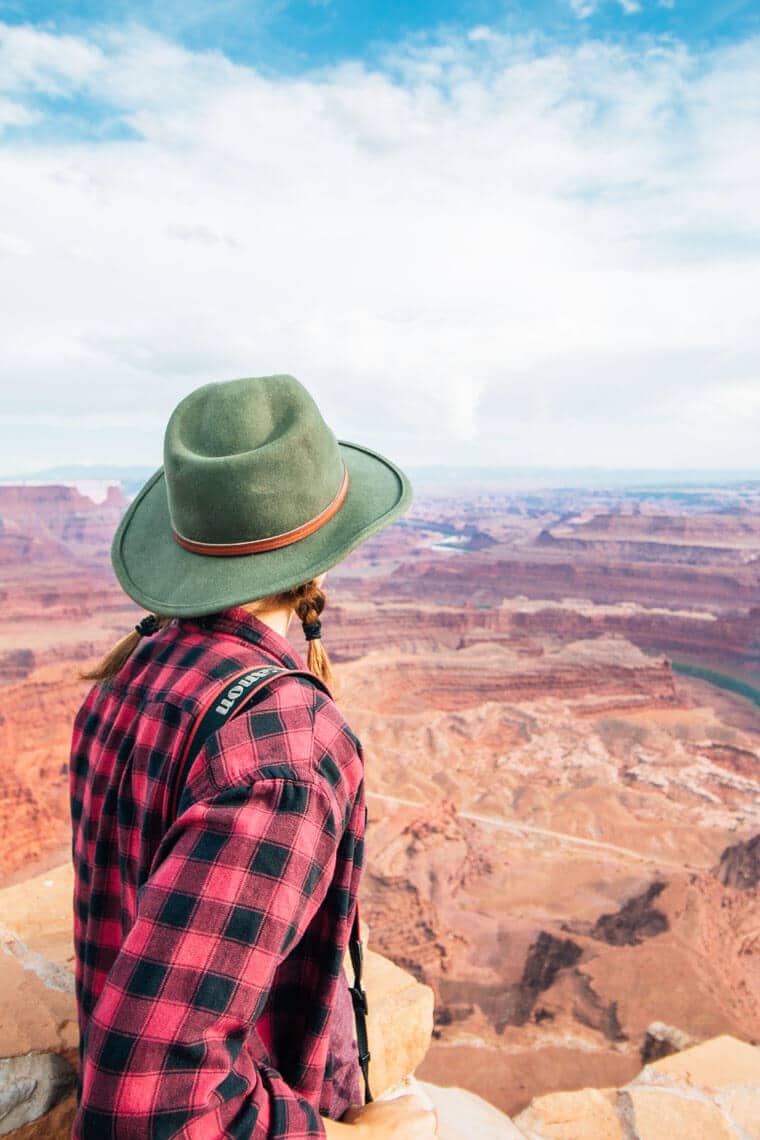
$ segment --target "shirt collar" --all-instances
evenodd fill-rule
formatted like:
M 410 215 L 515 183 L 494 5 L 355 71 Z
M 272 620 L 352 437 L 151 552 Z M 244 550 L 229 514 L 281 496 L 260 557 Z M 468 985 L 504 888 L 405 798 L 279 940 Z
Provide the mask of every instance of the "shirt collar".
M 226 636 L 235 637 L 256 646 L 279 663 L 291 669 L 306 670 L 306 665 L 289 641 L 242 606 L 236 606 L 224 611 L 201 618 L 188 619 L 203 627 Z

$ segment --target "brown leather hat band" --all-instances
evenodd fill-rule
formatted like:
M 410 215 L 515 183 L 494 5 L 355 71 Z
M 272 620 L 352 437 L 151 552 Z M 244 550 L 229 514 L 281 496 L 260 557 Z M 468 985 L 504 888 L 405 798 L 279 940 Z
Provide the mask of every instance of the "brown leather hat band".
M 292 544 L 314 533 L 329 521 L 341 507 L 347 495 L 349 482 L 348 472 L 344 464 L 344 475 L 339 491 L 333 500 L 319 515 L 296 529 L 268 538 L 233 544 L 213 544 L 197 542 L 186 538 L 174 530 L 174 537 L 178 544 L 188 551 L 198 554 L 221 557 L 245 555 L 269 551 Z

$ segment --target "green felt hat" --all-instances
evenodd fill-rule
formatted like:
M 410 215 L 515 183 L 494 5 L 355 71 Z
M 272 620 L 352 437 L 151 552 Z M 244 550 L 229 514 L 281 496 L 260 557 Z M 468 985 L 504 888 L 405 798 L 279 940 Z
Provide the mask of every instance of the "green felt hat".
M 171 616 L 201 616 L 292 588 L 336 564 L 360 543 L 399 516 L 412 501 L 409 479 L 393 463 L 366 447 L 336 439 L 307 390 L 292 376 L 278 375 L 207 384 L 188 395 L 173 412 L 164 437 L 164 466 L 144 486 L 125 513 L 112 543 L 112 564 L 127 595 L 154 613 Z

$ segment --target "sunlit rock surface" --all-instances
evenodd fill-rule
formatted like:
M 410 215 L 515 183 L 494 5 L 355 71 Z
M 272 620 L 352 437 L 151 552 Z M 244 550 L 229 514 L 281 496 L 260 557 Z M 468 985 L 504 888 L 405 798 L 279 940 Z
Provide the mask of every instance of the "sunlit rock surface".
M 735 1140 L 739 1137 L 760 1138 L 760 1049 L 728 1036 L 720 1036 L 646 1066 L 633 1080 L 620 1089 L 584 1089 L 547 1095 L 534 1099 L 530 1106 L 515 1118 L 515 1124 L 529 1140 L 681 1140 Z

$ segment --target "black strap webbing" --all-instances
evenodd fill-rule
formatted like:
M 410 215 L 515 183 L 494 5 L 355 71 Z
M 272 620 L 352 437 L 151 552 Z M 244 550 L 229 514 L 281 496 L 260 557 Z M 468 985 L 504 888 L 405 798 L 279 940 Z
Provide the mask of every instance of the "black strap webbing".
M 353 985 L 349 989 L 353 1005 L 357 1036 L 358 1056 L 364 1082 L 365 1104 L 372 1102 L 369 1080 L 369 1064 L 371 1056 L 369 1049 L 367 1026 L 368 1005 L 366 993 L 362 986 L 363 950 L 361 940 L 358 911 L 358 907 L 356 908 L 349 944 L 349 949 L 354 977 Z
M 270 683 L 282 676 L 302 676 L 330 697 L 329 688 L 310 671 L 288 669 L 275 666 L 265 666 L 243 671 L 226 680 L 221 688 L 208 700 L 189 735 L 181 756 L 171 798 L 170 819 L 175 819 L 180 794 L 194 761 L 210 736 L 219 731 L 221 727 L 245 709 L 262 700 Z M 349 940 L 349 951 L 354 976 L 353 985 L 349 987 L 354 1011 L 359 1059 L 364 1085 L 365 1104 L 372 1101 L 369 1082 L 369 1065 L 370 1057 L 367 1028 L 367 997 L 362 985 L 363 950 L 361 942 L 358 910 L 357 906 Z

